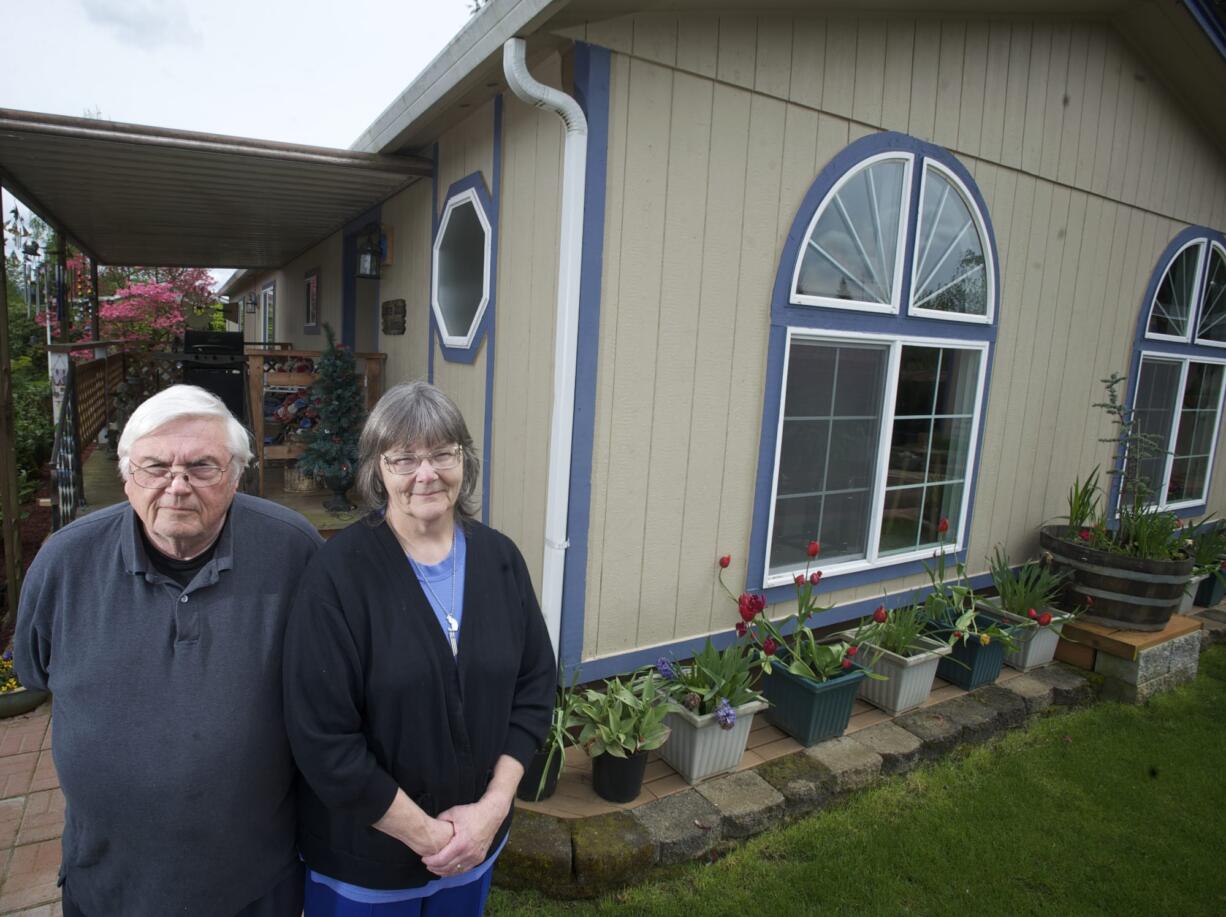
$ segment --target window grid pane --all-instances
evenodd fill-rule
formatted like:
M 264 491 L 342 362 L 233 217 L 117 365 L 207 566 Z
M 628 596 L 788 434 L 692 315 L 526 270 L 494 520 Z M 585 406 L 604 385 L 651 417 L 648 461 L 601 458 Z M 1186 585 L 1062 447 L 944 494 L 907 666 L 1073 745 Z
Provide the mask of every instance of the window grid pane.
M 896 404 L 907 404 L 912 412 L 920 405 L 915 392 L 924 393 L 928 399 L 927 412 L 896 415 L 890 444 L 879 548 L 882 555 L 910 552 L 942 541 L 956 544 L 965 477 L 971 446 L 972 413 L 948 414 L 949 407 L 973 406 L 978 374 L 980 352 L 960 349 L 907 346 L 902 347 Z M 937 530 L 942 517 L 949 521 L 949 531 L 943 534 Z
M 771 573 L 805 564 L 807 542 L 814 539 L 823 543 L 823 558 L 827 563 L 865 558 L 882 414 L 883 393 L 889 347 L 827 343 L 794 339 L 790 348 L 771 550 Z
M 1217 420 L 1217 402 L 1224 372 L 1222 365 L 1191 362 L 1188 367 L 1170 476 L 1166 489 L 1167 503 L 1204 499 L 1204 489 L 1208 474 L 1212 436 Z
M 1193 245 L 1183 250 L 1172 262 L 1160 283 L 1153 305 L 1146 333 L 1183 338 L 1187 336 L 1188 324 L 1196 294 L 1195 287 L 1198 266 L 1202 249 L 1200 245 Z
M 1210 255 L 1207 281 L 1198 330 L 1198 338 L 1219 343 L 1226 343 L 1226 260 L 1219 249 L 1212 247 Z
M 796 285 L 796 294 L 882 305 L 893 303 L 897 258 L 905 188 L 906 162 L 901 160 L 886 160 L 873 163 L 848 179 L 826 202 L 805 244 Z
M 924 194 L 921 205 L 912 299 L 912 307 L 966 315 L 987 315 L 987 280 L 983 241 L 970 208 L 960 193 L 942 173 L 930 167 L 925 170 Z

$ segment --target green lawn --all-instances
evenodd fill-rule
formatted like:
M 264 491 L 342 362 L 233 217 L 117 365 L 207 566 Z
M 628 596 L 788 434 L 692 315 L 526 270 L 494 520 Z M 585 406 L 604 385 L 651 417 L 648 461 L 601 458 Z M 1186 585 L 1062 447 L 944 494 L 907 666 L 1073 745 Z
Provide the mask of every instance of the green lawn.
M 847 804 L 761 836 L 713 864 L 681 866 L 646 883 L 592 903 L 554 902 L 540 895 L 494 891 L 488 913 L 496 915 L 603 914 L 701 915 L 822 914 L 948 914 L 960 917 L 1001 914 L 1222 915 L 1226 907 L 1226 646 L 1202 654 L 1198 680 L 1141 708 L 1107 704 L 1045 719 L 995 742 L 861 793 Z

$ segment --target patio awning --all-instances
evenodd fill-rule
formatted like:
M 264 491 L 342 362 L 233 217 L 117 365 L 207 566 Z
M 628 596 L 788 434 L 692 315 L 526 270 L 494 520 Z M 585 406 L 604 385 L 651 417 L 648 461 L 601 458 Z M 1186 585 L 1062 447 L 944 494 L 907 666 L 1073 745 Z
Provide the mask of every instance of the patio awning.
M 12 110 L 0 109 L 0 178 L 7 189 L 103 265 L 129 265 L 261 268 L 280 266 L 412 182 L 430 175 L 431 163 L 419 157 L 363 153 Z

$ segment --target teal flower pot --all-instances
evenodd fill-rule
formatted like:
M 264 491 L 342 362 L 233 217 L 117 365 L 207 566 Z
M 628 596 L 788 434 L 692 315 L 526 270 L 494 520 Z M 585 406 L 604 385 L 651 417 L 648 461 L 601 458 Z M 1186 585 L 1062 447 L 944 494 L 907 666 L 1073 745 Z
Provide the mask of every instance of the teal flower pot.
M 858 666 L 841 675 L 823 682 L 818 682 L 790 673 L 778 665 L 764 680 L 763 691 L 771 706 L 764 714 L 768 721 L 804 745 L 810 746 L 822 740 L 842 735 L 848 724 L 856 694 L 865 675 L 864 670 Z
M 968 691 L 995 681 L 999 675 L 1004 661 L 1005 651 L 1004 643 L 995 639 L 985 647 L 972 637 L 965 643 L 955 642 L 951 653 L 941 659 L 937 671 L 938 676 Z

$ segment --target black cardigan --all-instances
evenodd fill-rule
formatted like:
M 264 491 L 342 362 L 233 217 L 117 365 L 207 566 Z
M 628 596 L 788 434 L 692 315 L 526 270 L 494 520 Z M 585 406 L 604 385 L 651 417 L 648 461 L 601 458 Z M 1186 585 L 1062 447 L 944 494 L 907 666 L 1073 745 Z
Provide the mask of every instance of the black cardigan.
M 386 813 L 399 786 L 429 815 L 481 798 L 502 753 L 527 765 L 548 731 L 557 674 L 552 647 L 522 555 L 508 537 L 479 523 L 464 523 L 467 548 L 459 654 L 456 658 L 396 538 L 386 523 L 358 522 L 334 537 L 315 557 L 303 579 L 287 628 L 284 660 L 285 716 L 293 753 L 305 780 L 299 791 L 299 844 L 307 866 L 334 878 L 373 889 L 415 888 L 434 878 L 410 848 L 370 826 Z M 489 850 L 495 850 L 511 824 L 509 813 Z

